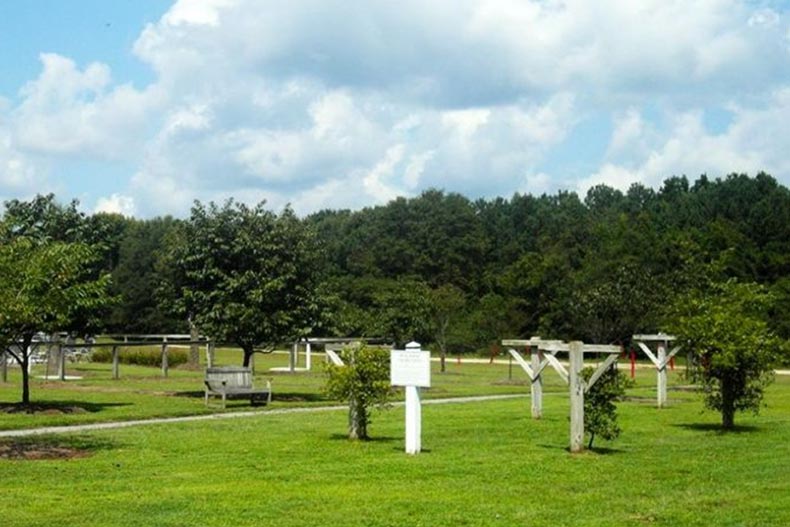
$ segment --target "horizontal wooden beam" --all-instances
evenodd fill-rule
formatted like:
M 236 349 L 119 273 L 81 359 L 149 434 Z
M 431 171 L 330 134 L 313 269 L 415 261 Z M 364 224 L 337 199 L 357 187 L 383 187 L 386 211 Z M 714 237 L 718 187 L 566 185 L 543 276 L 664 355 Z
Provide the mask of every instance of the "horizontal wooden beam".
M 634 334 L 632 337 L 633 340 L 638 341 L 649 342 L 672 341 L 677 340 L 674 336 L 661 333 L 657 334 Z

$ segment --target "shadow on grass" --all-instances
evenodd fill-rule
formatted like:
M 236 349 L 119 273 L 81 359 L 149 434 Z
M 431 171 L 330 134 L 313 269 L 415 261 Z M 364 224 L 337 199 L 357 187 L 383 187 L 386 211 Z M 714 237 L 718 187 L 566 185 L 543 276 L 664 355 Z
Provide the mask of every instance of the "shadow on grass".
M 390 443 L 401 440 L 398 438 L 386 436 L 374 436 L 364 440 L 360 440 L 360 442 L 367 443 Z M 337 441 L 354 441 L 349 439 L 347 434 L 342 434 L 336 433 L 330 435 L 330 440 Z
M 99 451 L 116 448 L 116 444 L 108 440 L 89 436 L 52 436 L 42 435 L 16 438 L 0 439 L 0 459 L 19 460 L 38 460 L 69 459 L 87 457 Z
M 24 413 L 29 414 L 58 415 L 67 414 L 96 413 L 112 407 L 131 406 L 133 403 L 98 403 L 67 400 L 69 401 L 36 401 L 28 404 L 16 403 L 0 403 L 0 413 L 15 414 L 20 414 Z
M 272 402 L 329 402 L 330 400 L 317 393 L 297 393 L 299 392 L 278 393 L 275 391 L 272 395 Z M 203 399 L 205 395 L 205 391 L 179 391 L 171 393 L 173 396 L 180 397 L 200 399 Z M 242 399 L 242 397 L 238 397 L 234 400 Z
M 301 393 L 297 392 L 277 393 L 275 390 L 272 396 L 273 401 L 282 402 L 330 402 L 330 400 L 318 393 Z
M 731 430 L 724 429 L 720 423 L 682 423 L 670 425 L 671 426 L 693 431 L 706 432 L 715 432 L 721 434 L 725 434 L 732 433 L 736 434 L 743 433 L 751 433 L 759 431 L 761 428 L 751 425 L 735 425 Z
M 585 444 L 584 450 L 580 454 L 612 455 L 625 454 L 626 450 L 608 447 L 595 446 L 591 449 L 588 449 Z M 566 445 L 560 445 L 538 444 L 537 446 L 541 448 L 569 453 L 570 453 L 570 448 Z

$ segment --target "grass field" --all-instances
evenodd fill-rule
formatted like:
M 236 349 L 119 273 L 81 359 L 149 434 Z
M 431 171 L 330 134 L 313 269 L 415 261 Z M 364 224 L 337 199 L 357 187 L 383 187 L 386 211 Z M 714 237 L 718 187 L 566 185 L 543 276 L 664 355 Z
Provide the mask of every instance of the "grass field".
M 544 400 L 545 418 L 536 422 L 529 417 L 529 399 L 423 406 L 423 453 L 415 457 L 403 454 L 403 409 L 398 407 L 374 415 L 371 442 L 353 443 L 344 439 L 346 416 L 343 411 L 266 415 L 229 420 L 144 426 L 79 435 L 0 441 L 0 445 L 78 448 L 86 456 L 60 460 L 0 460 L 0 525 L 267 526 L 556 525 L 790 525 L 790 379 L 780 376 L 767 393 L 766 407 L 759 416 L 737 415 L 735 433 L 720 434 L 717 414 L 702 410 L 699 394 L 679 388 L 683 379 L 673 375 L 669 409 L 654 409 L 653 375 L 641 370 L 627 400 L 620 404 L 621 438 L 589 453 L 568 454 L 568 398 L 557 382 Z M 83 402 L 95 396 L 127 405 L 67 416 L 80 422 L 109 417 L 123 419 L 132 414 L 155 415 L 156 399 L 164 407 L 181 398 L 188 401 L 178 410 L 202 409 L 202 399 L 192 407 L 190 397 L 153 393 L 195 389 L 196 372 L 180 372 L 165 382 L 125 366 L 122 381 L 86 380 L 78 391 L 74 384 L 34 387 L 34 396 Z M 506 365 L 452 365 L 449 374 L 433 376 L 432 396 L 529 391 L 516 369 L 510 382 Z M 301 375 L 274 377 L 285 399 L 273 402 L 272 409 L 300 405 L 295 394 L 311 395 L 310 404 L 322 403 L 316 391 L 322 378 Z M 0 429 L 39 425 L 52 416 L 0 415 Z M 19 387 L 0 389 L 3 402 Z M 282 364 L 286 357 L 273 356 L 266 359 Z M 106 385 L 117 391 L 99 390 Z

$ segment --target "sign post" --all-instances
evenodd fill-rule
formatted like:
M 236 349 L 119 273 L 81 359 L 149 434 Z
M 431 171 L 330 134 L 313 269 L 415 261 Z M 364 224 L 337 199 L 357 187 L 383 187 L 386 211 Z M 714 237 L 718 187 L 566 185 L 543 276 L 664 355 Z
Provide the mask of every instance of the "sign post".
M 422 351 L 419 343 L 413 342 L 407 344 L 405 350 L 391 350 L 391 385 L 396 386 L 405 386 L 405 450 L 407 454 L 418 454 L 421 450 L 421 412 L 420 387 L 430 387 L 430 352 Z

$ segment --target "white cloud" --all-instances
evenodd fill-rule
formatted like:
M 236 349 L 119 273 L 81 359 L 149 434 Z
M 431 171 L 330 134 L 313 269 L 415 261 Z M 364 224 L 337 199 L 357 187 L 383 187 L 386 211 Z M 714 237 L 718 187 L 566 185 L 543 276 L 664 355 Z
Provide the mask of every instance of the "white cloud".
M 38 78 L 26 84 L 21 91 L 22 103 L 13 110 L 11 117 L 15 139 L 20 148 L 46 154 L 88 155 L 108 159 L 131 159 L 142 145 L 143 134 L 154 111 L 161 102 L 160 92 L 154 87 L 141 93 L 128 85 L 111 86 L 110 69 L 105 65 L 94 62 L 81 71 L 72 60 L 53 53 L 43 53 L 41 57 L 42 71 Z
M 388 149 L 383 159 L 374 166 L 362 179 L 362 183 L 368 197 L 372 198 L 375 203 L 383 204 L 405 193 L 387 183 L 387 180 L 392 179 L 395 173 L 396 168 L 403 158 L 404 150 L 404 145 L 395 145 Z
M 94 210 L 95 214 L 100 212 L 107 213 L 120 214 L 124 216 L 131 217 L 136 213 L 136 210 L 133 197 L 114 193 L 107 197 L 102 197 L 98 199 Z
M 790 182 L 782 122 L 789 118 L 787 14 L 740 0 L 551 0 L 404 0 L 396 4 L 338 0 L 304 0 L 289 3 L 248 0 L 178 0 L 162 18 L 142 29 L 132 52 L 155 72 L 155 81 L 144 89 L 114 83 L 108 64 L 80 64 L 55 53 L 41 54 L 42 72 L 22 89 L 17 102 L 0 105 L 0 162 L 0 186 L 28 189 L 62 159 L 119 160 L 131 167 L 132 178 L 108 206 L 123 205 L 121 198 L 132 198 L 140 214 L 185 213 L 194 198 L 220 200 L 231 195 L 245 202 L 266 199 L 276 208 L 290 202 L 304 213 L 319 207 L 359 207 L 432 186 L 476 196 L 509 195 L 516 190 L 551 192 L 562 184 L 583 188 L 599 181 L 622 187 L 635 180 L 654 185 L 671 174 L 767 169 Z M 613 123 L 608 146 L 596 154 L 563 148 L 578 126 L 601 114 Z M 707 110 L 723 108 L 734 116 L 722 132 L 710 133 L 704 123 Z M 567 167 L 597 166 L 593 174 L 564 173 Z
M 785 179 L 790 172 L 790 161 L 785 154 L 790 148 L 790 139 L 784 131 L 790 119 L 790 87 L 772 93 L 768 101 L 758 108 L 732 105 L 733 121 L 727 129 L 720 133 L 709 133 L 704 124 L 702 111 L 681 112 L 671 117 L 671 125 L 664 131 L 631 127 L 627 117 L 622 126 L 616 127 L 608 150 L 619 154 L 602 165 L 597 172 L 579 181 L 576 188 L 584 193 L 590 186 L 601 183 L 625 190 L 633 181 L 657 187 L 668 176 L 684 174 L 693 179 L 704 172 L 711 176 L 722 176 L 733 172 L 753 174 L 760 171 L 766 171 Z M 624 134 L 623 127 L 635 129 L 629 138 L 630 143 L 641 143 L 647 151 L 643 154 L 632 155 L 618 147 Z
M 190 25 L 199 25 L 217 26 L 219 22 L 219 14 L 222 8 L 229 7 L 235 3 L 231 0 L 178 0 L 163 18 L 163 22 L 171 26 Z

